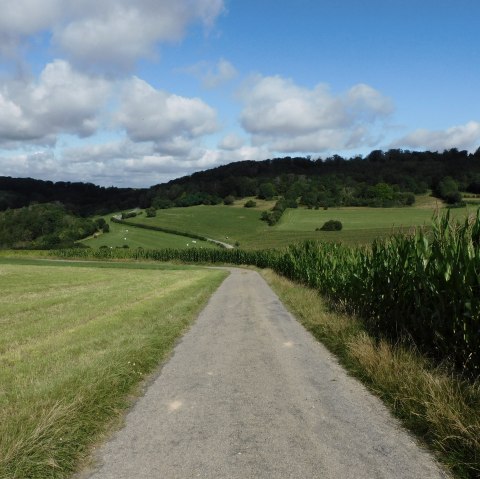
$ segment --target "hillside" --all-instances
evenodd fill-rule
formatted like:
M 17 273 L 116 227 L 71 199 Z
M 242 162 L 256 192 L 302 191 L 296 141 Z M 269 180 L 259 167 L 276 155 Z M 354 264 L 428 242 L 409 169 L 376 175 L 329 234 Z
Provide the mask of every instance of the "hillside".
M 81 182 L 55 182 L 24 178 L 0 177 L 0 211 L 27 206 L 33 203 L 62 202 L 70 212 L 81 215 L 105 214 L 138 206 L 144 208 L 151 206 L 158 208 L 181 207 L 202 204 L 218 204 L 228 197 L 243 198 L 249 196 L 257 196 L 268 199 L 276 195 L 299 199 L 306 206 L 401 206 L 412 201 L 412 197 L 407 193 L 421 194 L 430 189 L 438 197 L 454 203 L 462 199 L 457 193 L 461 191 L 480 195 L 480 149 L 473 154 L 452 148 L 441 153 L 429 152 L 415 152 L 399 150 L 373 151 L 365 158 L 358 157 L 346 158 L 336 155 L 325 159 L 297 158 L 286 157 L 256 161 L 244 161 L 231 163 L 143 189 L 103 187 Z
M 461 201 L 460 191 L 480 194 L 480 149 L 473 154 L 452 148 L 441 153 L 392 150 L 385 152 L 377 150 L 370 153 L 366 158 L 356 157 L 347 159 L 337 155 L 325 159 L 295 158 L 287 157 L 256 162 L 252 161 L 235 162 L 151 187 L 147 196 L 154 206 L 160 208 L 190 206 L 200 204 L 217 204 L 229 196 L 240 198 L 252 196 L 268 199 L 276 195 L 298 199 L 306 206 L 401 206 L 412 202 L 412 194 L 421 194 L 430 189 L 438 197 L 452 204 Z

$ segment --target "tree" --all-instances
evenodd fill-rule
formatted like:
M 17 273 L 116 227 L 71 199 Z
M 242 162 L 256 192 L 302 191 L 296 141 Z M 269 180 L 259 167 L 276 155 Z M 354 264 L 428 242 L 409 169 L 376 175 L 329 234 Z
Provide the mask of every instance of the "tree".
M 223 203 L 226 205 L 232 205 L 234 203 L 235 199 L 233 195 L 229 195 L 224 198 Z
M 156 209 L 154 207 L 150 207 L 145 210 L 146 214 L 146 217 L 150 217 L 149 218 L 157 216 L 156 215 Z
M 269 182 L 265 182 L 267 183 L 262 183 L 259 187 L 259 189 L 258 198 L 267 200 L 271 200 L 275 196 L 276 192 L 275 188 L 273 184 Z

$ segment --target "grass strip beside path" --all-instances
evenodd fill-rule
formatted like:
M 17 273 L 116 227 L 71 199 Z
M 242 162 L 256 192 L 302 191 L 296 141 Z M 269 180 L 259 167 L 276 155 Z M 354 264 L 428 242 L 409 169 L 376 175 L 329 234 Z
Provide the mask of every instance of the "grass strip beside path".
M 186 330 L 227 273 L 223 271 L 196 268 L 142 269 L 97 267 L 88 263 L 71 265 L 4 264 L 0 265 L 0 444 L 0 479 L 68 478 L 95 443 L 129 404 L 129 397 L 137 391 L 138 384 L 164 360 L 181 334 Z
M 269 270 L 263 270 L 262 274 L 286 306 L 304 326 L 308 330 L 337 356 L 348 371 L 360 379 L 387 404 L 396 416 L 431 448 L 456 477 L 472 479 L 480 477 L 480 383 L 471 383 L 461 380 L 440 367 L 433 368 L 425 358 L 403 345 L 392 345 L 384 341 L 376 341 L 367 335 L 361 322 L 353 318 L 330 311 L 316 291 L 291 282 Z

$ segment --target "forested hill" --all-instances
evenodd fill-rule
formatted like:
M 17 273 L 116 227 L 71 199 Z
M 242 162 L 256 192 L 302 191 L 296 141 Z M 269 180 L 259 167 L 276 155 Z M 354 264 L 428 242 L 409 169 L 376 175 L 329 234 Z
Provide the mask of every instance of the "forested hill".
M 453 149 L 442 152 L 415 152 L 398 150 L 374 151 L 365 158 L 357 157 L 347 159 L 337 155 L 325 159 L 295 158 L 279 158 L 262 161 L 246 161 L 233 163 L 197 173 L 146 189 L 100 187 L 90 183 L 41 181 L 29 178 L 0 177 L 0 211 L 28 206 L 34 203 L 60 202 L 71 212 L 78 215 L 105 214 L 137 207 L 167 208 L 173 206 L 187 206 L 199 204 L 216 204 L 228 198 L 254 196 L 268 198 L 279 195 L 307 206 L 387 206 L 411 204 L 413 194 L 426 192 L 429 188 L 437 196 L 451 203 L 461 202 L 461 191 L 480 195 L 480 148 L 473 154 Z
M 347 159 L 337 155 L 325 159 L 295 158 L 288 157 L 261 161 L 247 161 L 232 163 L 171 181 L 165 184 L 153 186 L 147 195 L 155 207 L 184 206 L 203 203 L 207 204 L 214 203 L 230 195 L 235 197 L 280 195 L 293 198 L 303 198 L 302 203 L 308 206 L 321 204 L 340 205 L 361 205 L 390 206 L 395 193 L 423 193 L 430 188 L 435 195 L 453 204 L 461 201 L 460 190 L 480 195 L 480 148 L 473 154 L 453 149 L 442 152 L 415 152 L 399 150 L 373 151 L 366 158 L 356 157 Z
M 60 202 L 70 211 L 78 215 L 85 216 L 93 214 L 102 214 L 138 206 L 144 202 L 146 189 L 117 188 L 113 187 L 104 188 L 90 183 L 72 182 L 57 182 L 45 181 L 27 178 L 0 177 L 0 211 L 19 208 L 36 203 Z

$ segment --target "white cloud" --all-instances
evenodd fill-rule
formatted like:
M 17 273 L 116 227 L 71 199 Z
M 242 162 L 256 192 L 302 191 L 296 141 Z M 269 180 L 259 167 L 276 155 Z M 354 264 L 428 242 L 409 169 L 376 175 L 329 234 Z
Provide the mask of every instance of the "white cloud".
M 237 135 L 235 134 L 227 134 L 221 141 L 219 145 L 219 148 L 225 150 L 236 150 L 240 148 L 244 145 L 244 140 Z
M 238 73 L 232 63 L 222 58 L 215 64 L 204 61 L 184 69 L 179 70 L 190 74 L 202 81 L 203 88 L 213 89 L 232 80 L 237 77 Z
M 43 0 L 40 2 L 37 0 L 2 0 L 0 3 L 0 53 L 7 54 L 12 54 L 16 47 L 23 37 L 47 30 L 58 21 L 61 15 L 62 7 L 62 0 Z
M 444 130 L 437 130 L 419 129 L 395 141 L 391 146 L 396 148 L 400 147 L 415 148 L 437 151 L 442 151 L 446 149 L 456 148 L 460 150 L 464 150 L 474 151 L 480 144 L 480 122 L 471 121 L 463 125 L 459 125 L 448 128 Z
M 55 159 L 53 151 L 49 150 L 42 150 L 38 151 L 34 151 L 31 153 L 22 153 L 6 156 L 0 156 L 0 169 L 3 175 L 15 177 L 26 176 L 43 179 L 51 179 L 59 172 L 58 168 L 59 166 Z
M 43 0 L 2 0 L 0 20 L 0 39 L 2 44 L 11 48 L 30 35 L 42 32 L 49 32 L 53 34 L 53 43 L 68 55 L 74 62 L 108 69 L 131 68 L 137 59 L 151 54 L 155 45 L 160 42 L 177 41 L 183 37 L 189 25 L 199 22 L 209 28 L 224 9 L 223 0 L 154 0 L 138 0 L 134 2 L 129 0 Z
M 135 77 L 125 85 L 120 108 L 115 117 L 116 123 L 125 129 L 129 137 L 134 141 L 152 141 L 170 148 L 185 145 L 185 141 L 191 140 L 216 131 L 217 127 L 216 111 L 198 98 L 187 98 L 154 89 L 151 85 L 140 79 Z
M 88 76 L 74 70 L 66 61 L 57 60 L 45 66 L 37 81 L 20 80 L 8 82 L 0 87 L 0 142 L 4 145 L 21 141 L 32 141 L 38 143 L 54 143 L 58 134 L 63 133 L 68 133 L 82 137 L 88 136 L 94 133 L 98 126 L 98 111 L 107 100 L 110 92 L 110 84 L 105 80 Z
M 321 151 L 332 149 L 347 149 L 373 144 L 376 140 L 376 125 L 386 119 L 393 111 L 393 105 L 390 99 L 368 85 L 362 84 L 356 85 L 342 95 L 333 95 L 327 85 L 321 84 L 312 89 L 300 87 L 291 80 L 278 76 L 270 77 L 259 76 L 252 79 L 240 95 L 245 104 L 241 116 L 241 124 L 252 136 L 253 145 L 268 145 L 272 150 L 288 152 Z

